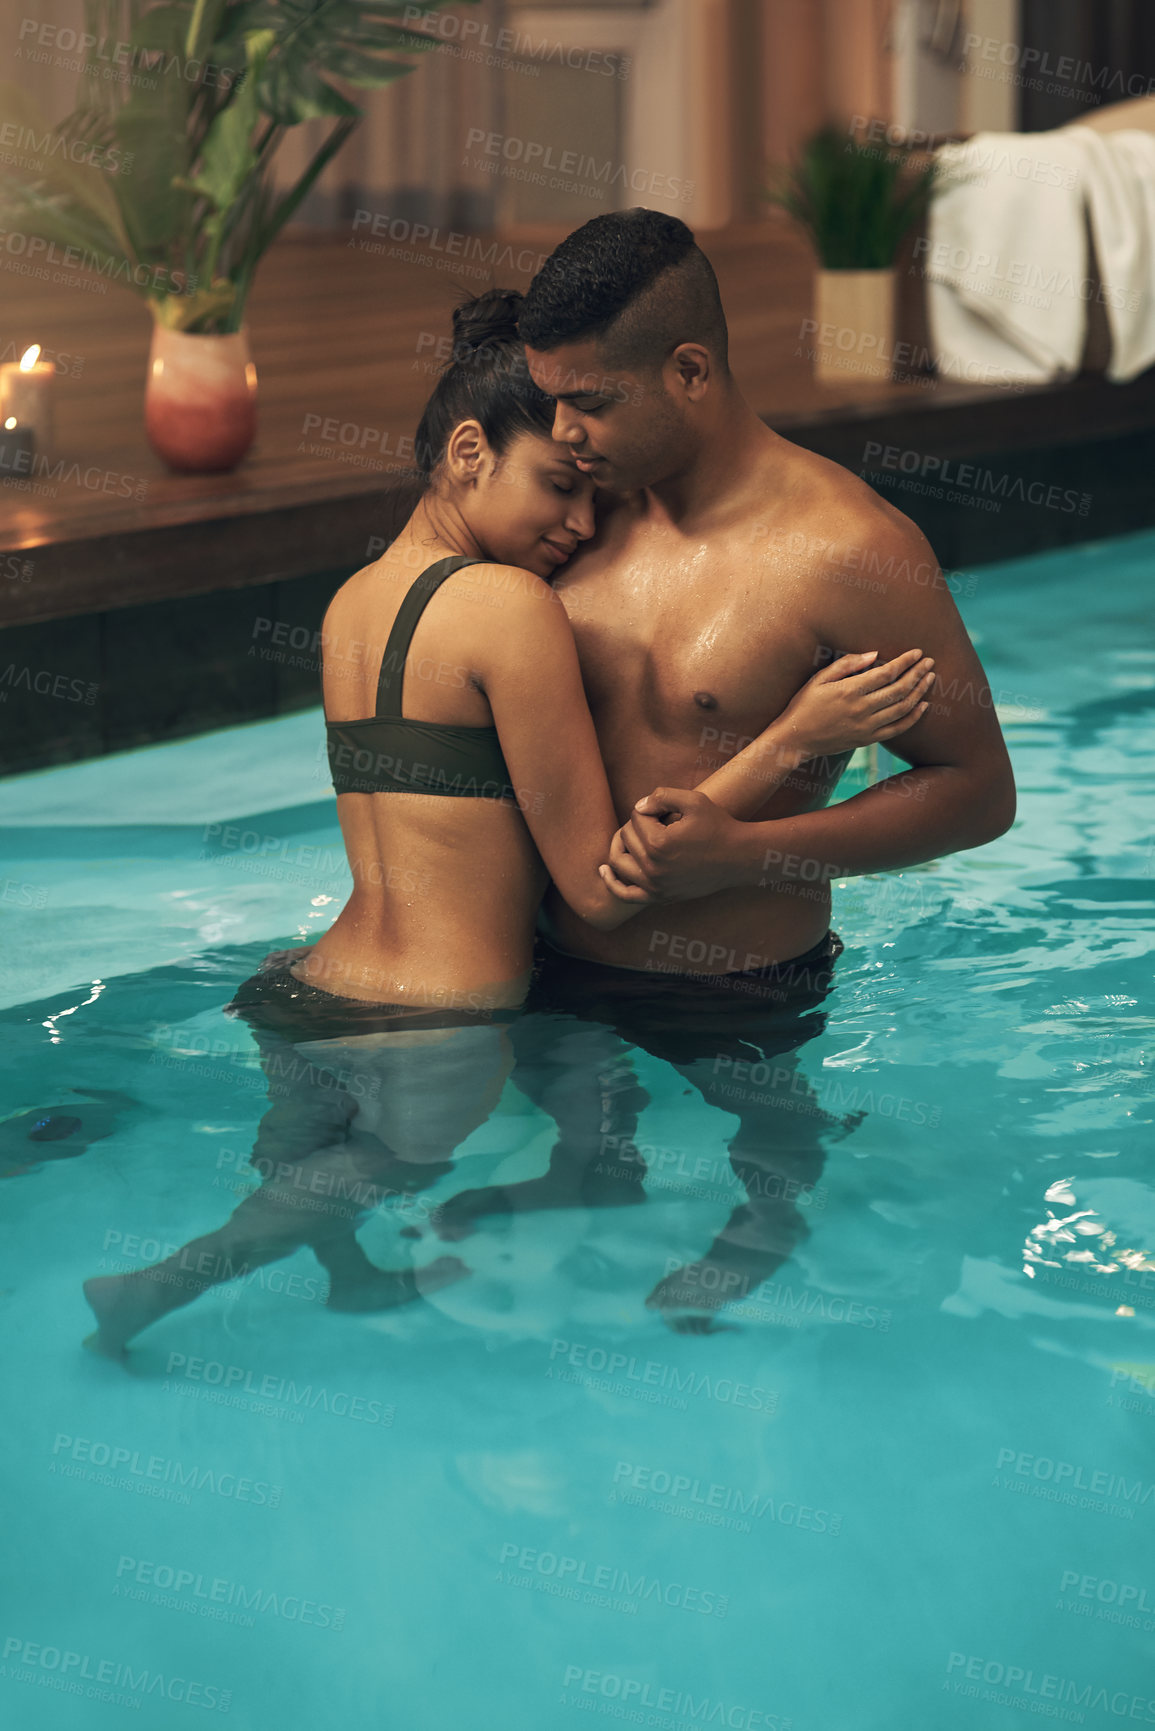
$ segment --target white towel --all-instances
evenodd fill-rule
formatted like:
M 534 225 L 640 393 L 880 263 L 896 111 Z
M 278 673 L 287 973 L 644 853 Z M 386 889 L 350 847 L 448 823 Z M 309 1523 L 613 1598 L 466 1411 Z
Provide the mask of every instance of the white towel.
M 1106 377 L 1115 382 L 1129 381 L 1155 362 L 1155 135 L 1134 129 L 1101 134 L 1089 128 L 1078 129 L 1088 134 L 1088 199 L 1095 249 L 1112 339 L 1112 354 Z
M 1078 125 L 1038 134 L 981 133 L 963 144 L 943 146 L 937 154 L 944 180 L 931 205 L 925 256 L 929 325 L 939 371 L 976 382 L 1045 381 L 1077 372 L 1084 348 L 1088 302 L 1097 289 L 1089 275 L 1087 224 L 1089 219 L 1113 347 L 1107 377 L 1117 382 L 1131 379 L 1155 362 L 1155 136 L 1139 131 L 1100 132 Z

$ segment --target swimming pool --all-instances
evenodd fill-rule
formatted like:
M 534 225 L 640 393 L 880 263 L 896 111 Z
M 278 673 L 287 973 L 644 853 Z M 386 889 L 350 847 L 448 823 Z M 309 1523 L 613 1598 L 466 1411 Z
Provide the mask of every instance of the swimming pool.
M 127 1370 L 79 1350 L 91 1326 L 80 1283 L 94 1273 L 140 1267 L 220 1222 L 255 1181 L 245 1162 L 266 1098 L 250 1032 L 220 1008 L 268 948 L 324 929 L 346 884 L 316 712 L 0 783 L 8 937 L 2 980 L 8 1114 L 50 1106 L 95 1136 L 76 1159 L 0 1124 L 10 1422 L 4 1443 L 13 1569 L 0 1686 L 21 1731 L 185 1726 L 221 1712 L 247 1731 L 359 1722 L 386 1730 L 559 1731 L 594 1720 L 761 1731 L 999 1731 L 1032 1723 L 1155 1723 L 1155 1189 L 1152 1184 L 1151 962 L 1154 901 L 1152 533 L 982 569 L 962 607 L 1004 718 L 1021 794 L 1017 826 L 990 848 L 838 889 L 834 924 L 846 943 L 822 1034 L 803 1048 L 801 1066 L 824 1107 L 866 1116 L 828 1149 L 803 1245 L 719 1333 L 676 1335 L 642 1301 L 666 1267 L 697 1255 L 736 1200 L 723 1140 L 734 1124 L 645 1053 L 634 1060 L 651 1098 L 638 1131 L 651 1170 L 645 1207 L 494 1216 L 460 1247 L 471 1276 L 391 1314 L 333 1314 L 309 1252 L 208 1293 L 140 1338 Z M 510 1084 L 496 1112 L 426 1199 L 372 1216 L 359 1237 L 384 1266 L 441 1255 L 426 1202 L 542 1170 L 553 1126 Z

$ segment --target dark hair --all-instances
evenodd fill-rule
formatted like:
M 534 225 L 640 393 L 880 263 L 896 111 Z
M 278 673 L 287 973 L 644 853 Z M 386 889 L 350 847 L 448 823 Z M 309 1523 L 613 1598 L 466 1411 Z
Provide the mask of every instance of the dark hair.
M 555 401 L 536 386 L 530 375 L 518 329 L 518 317 L 523 298 L 519 291 L 494 288 L 457 306 L 453 315 L 453 348 L 427 404 L 415 437 L 416 465 L 426 484 L 443 459 L 453 430 L 465 420 L 478 420 L 493 450 L 499 455 L 520 432 L 550 433 L 554 423 Z
M 687 225 L 675 217 L 642 208 L 599 215 L 571 234 L 555 249 L 531 283 L 518 322 L 523 340 L 532 348 L 546 353 L 566 343 L 604 338 L 609 362 L 621 366 L 658 367 L 681 341 L 702 341 L 724 368 L 728 366 L 727 330 L 715 273 Z

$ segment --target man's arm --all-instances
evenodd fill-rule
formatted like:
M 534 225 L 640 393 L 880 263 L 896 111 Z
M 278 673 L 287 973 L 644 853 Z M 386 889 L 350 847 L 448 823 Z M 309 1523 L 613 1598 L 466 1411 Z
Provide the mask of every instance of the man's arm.
M 991 841 L 1011 827 L 1016 807 L 1011 766 L 984 673 L 925 538 L 905 518 L 876 511 L 858 539 L 849 533 L 838 559 L 825 558 L 813 584 L 817 640 L 835 648 L 876 647 L 881 661 L 914 642 L 934 658 L 937 674 L 929 710 L 893 747 L 912 767 L 833 807 L 762 822 L 738 823 L 699 793 L 662 789 L 642 802 L 615 839 L 610 861 L 618 878 L 670 902 L 728 889 L 766 886 L 785 891 L 840 877 L 895 870 Z M 839 574 L 863 569 L 862 545 L 868 544 L 870 585 L 836 581 Z

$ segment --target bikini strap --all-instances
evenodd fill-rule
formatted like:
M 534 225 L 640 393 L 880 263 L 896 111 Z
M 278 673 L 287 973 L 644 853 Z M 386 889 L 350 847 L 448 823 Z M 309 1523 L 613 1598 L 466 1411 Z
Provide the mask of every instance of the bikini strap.
M 449 556 L 431 565 L 414 582 L 400 604 L 388 639 L 379 674 L 375 714 L 377 719 L 402 720 L 402 700 L 405 663 L 417 623 L 432 597 L 448 578 L 462 568 L 483 561 L 467 556 Z

